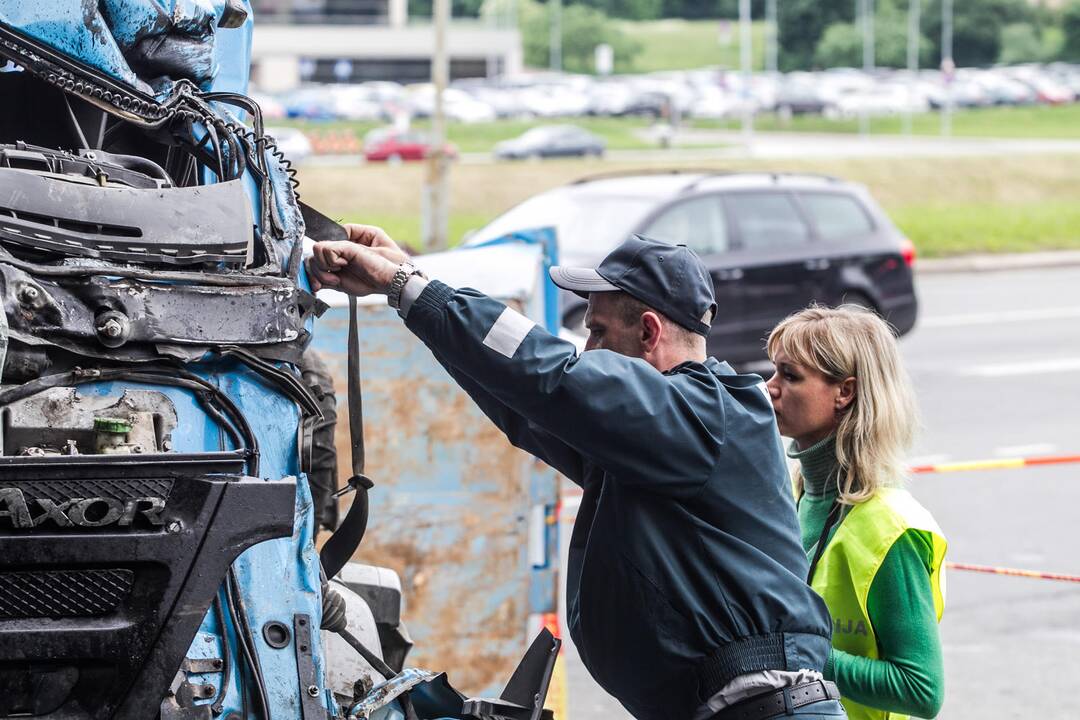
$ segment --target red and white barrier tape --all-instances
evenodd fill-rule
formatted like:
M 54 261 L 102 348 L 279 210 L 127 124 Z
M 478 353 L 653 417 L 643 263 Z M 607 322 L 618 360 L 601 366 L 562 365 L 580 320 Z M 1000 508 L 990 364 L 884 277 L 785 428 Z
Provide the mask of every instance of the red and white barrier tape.
M 916 474 L 943 473 L 949 472 L 1006 469 L 1052 465 L 1080 463 L 1080 455 L 1068 455 L 1066 456 L 1048 456 L 1024 458 L 1005 458 L 957 462 L 914 466 L 909 468 L 909 472 Z
M 1010 568 L 979 565 L 953 562 L 946 562 L 946 567 L 952 570 L 957 570 L 999 575 L 1005 575 L 1038 579 L 1077 583 L 1080 583 L 1080 576 Z

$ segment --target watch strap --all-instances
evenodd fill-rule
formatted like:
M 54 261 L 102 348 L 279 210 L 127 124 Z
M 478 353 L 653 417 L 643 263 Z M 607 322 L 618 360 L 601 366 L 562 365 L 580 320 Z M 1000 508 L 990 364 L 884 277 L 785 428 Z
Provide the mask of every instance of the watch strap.
M 408 260 L 399 265 L 392 279 L 387 292 L 387 297 L 389 306 L 395 309 L 400 309 L 401 294 L 410 277 L 417 274 L 422 274 L 420 270 Z

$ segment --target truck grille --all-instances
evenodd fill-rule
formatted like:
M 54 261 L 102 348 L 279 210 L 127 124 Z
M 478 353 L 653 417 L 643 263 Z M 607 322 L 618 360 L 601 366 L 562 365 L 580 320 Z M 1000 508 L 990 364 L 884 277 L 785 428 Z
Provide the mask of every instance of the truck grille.
M 10 572 L 0 573 L 0 619 L 53 618 L 98 616 L 111 612 L 126 598 L 132 588 L 134 572 L 122 569 Z
M 39 499 L 43 498 L 59 502 L 71 498 L 102 498 L 121 501 L 139 497 L 157 497 L 168 500 L 173 486 L 173 480 L 160 478 L 134 479 L 79 478 L 81 479 L 63 479 L 31 480 L 20 482 L 19 487 L 27 498 Z

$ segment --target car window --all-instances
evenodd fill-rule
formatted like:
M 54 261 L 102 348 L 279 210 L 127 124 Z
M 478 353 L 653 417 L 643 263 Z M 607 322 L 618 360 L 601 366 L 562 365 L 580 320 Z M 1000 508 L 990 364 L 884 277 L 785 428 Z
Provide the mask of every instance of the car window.
M 796 246 L 807 243 L 810 237 L 809 228 L 802 219 L 791 198 L 785 193 L 752 193 L 734 193 L 730 195 L 727 206 L 744 248 L 754 250 L 765 250 Z
M 655 200 L 645 197 L 628 197 L 599 193 L 575 192 L 576 188 L 553 191 L 532 197 L 503 214 L 469 238 L 467 245 L 474 245 L 517 231 L 555 225 L 558 233 L 559 261 L 568 265 L 597 263 L 612 249 L 627 238 L 634 229 L 657 204 Z
M 817 229 L 820 237 L 825 240 L 839 240 L 868 233 L 874 230 L 870 219 L 857 200 L 853 196 L 834 193 L 801 193 L 800 198 Z
M 726 251 L 728 247 L 727 230 L 723 205 L 719 195 L 709 195 L 681 202 L 665 210 L 648 228 L 645 233 L 648 237 L 674 244 L 685 244 L 700 255 L 713 254 Z

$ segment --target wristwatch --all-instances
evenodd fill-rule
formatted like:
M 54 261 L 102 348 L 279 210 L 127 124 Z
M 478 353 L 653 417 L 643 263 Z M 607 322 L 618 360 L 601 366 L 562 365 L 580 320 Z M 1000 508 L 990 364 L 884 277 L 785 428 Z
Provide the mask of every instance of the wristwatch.
M 410 278 L 414 275 L 419 275 L 425 277 L 420 269 L 415 266 L 411 261 L 406 260 L 399 265 L 392 279 L 387 292 L 388 303 L 391 308 L 398 309 L 400 308 L 401 295 L 404 288 Z

